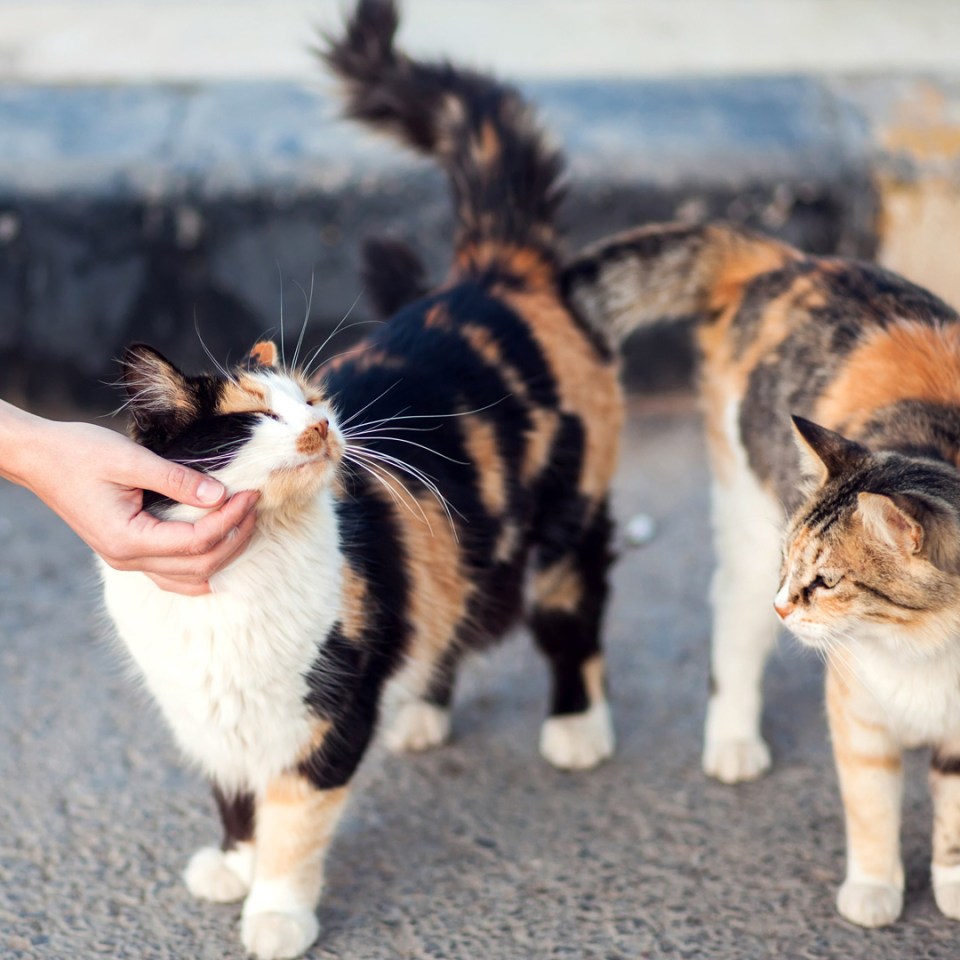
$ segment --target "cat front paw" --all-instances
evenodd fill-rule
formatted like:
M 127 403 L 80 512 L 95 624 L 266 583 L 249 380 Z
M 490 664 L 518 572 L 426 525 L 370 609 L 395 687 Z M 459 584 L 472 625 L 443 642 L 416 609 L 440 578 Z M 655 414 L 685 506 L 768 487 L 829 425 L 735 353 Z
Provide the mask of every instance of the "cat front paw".
M 869 883 L 846 881 L 839 889 L 837 897 L 837 909 L 844 918 L 853 923 L 865 927 L 879 927 L 891 924 L 898 918 L 902 910 L 903 894 L 900 888 L 892 884 Z
M 302 909 L 289 912 L 268 912 L 244 914 L 241 925 L 241 938 L 245 950 L 259 960 L 288 960 L 301 956 L 319 936 L 319 924 L 314 912 Z
M 706 741 L 704 748 L 702 763 L 704 773 L 727 784 L 755 780 L 764 774 L 771 766 L 771 759 L 768 746 L 760 737 L 751 739 L 745 739 Z
M 939 910 L 946 916 L 952 919 L 960 920 L 960 882 L 934 885 L 934 897 Z
M 550 763 L 559 769 L 572 770 L 590 769 L 612 756 L 615 748 L 615 740 L 609 708 L 606 702 L 598 702 L 582 713 L 548 717 L 542 726 L 540 740 L 540 753 Z
M 204 847 L 194 853 L 183 875 L 187 888 L 194 897 L 210 901 L 226 903 L 243 899 L 250 890 L 253 867 L 253 852 L 251 844 L 242 844 L 237 848 L 227 852 L 215 847 Z
M 422 700 L 416 700 L 404 704 L 399 708 L 385 736 L 386 747 L 395 752 L 420 752 L 442 745 L 449 740 L 451 727 L 450 710 Z
M 952 919 L 960 920 L 960 864 L 947 866 L 933 863 L 931 869 L 934 894 L 937 906 L 944 915 Z

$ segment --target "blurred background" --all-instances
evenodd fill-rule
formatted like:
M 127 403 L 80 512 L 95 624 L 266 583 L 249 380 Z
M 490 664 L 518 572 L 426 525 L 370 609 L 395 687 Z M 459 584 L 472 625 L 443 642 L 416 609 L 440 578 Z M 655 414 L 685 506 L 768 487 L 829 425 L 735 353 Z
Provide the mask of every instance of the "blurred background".
M 765 780 L 730 788 L 705 779 L 699 765 L 709 630 L 708 474 L 689 378 L 692 360 L 682 331 L 658 332 L 629 344 L 630 411 L 614 493 L 619 554 L 606 628 L 618 756 L 584 778 L 549 769 L 536 754 L 536 734 L 546 699 L 546 671 L 529 642 L 506 643 L 468 667 L 458 688 L 452 744 L 420 757 L 375 756 L 360 769 L 358 788 L 331 855 L 317 960 L 633 960 L 637 958 L 941 960 L 957 957 L 957 927 L 937 913 L 929 887 L 929 824 L 925 756 L 910 757 L 905 802 L 906 915 L 892 930 L 857 930 L 837 917 L 832 896 L 843 869 L 843 823 L 823 717 L 819 663 L 786 641 L 768 671 L 765 728 L 776 766 Z M 437 279 L 446 272 L 452 224 L 444 182 L 434 167 L 339 120 L 331 88 L 307 51 L 319 27 L 336 23 L 347 0 L 0 0 L 0 397 L 61 417 L 96 417 L 118 406 L 115 359 L 129 340 L 148 340 L 187 368 L 204 365 L 198 330 L 217 358 L 238 357 L 262 334 L 284 327 L 295 340 L 313 287 L 306 343 L 317 344 L 352 308 L 351 321 L 369 315 L 357 269 L 362 237 L 390 233 L 413 243 Z M 960 0 L 406 0 L 400 40 L 412 50 L 493 68 L 523 87 L 568 155 L 568 200 L 562 212 L 571 248 L 648 219 L 727 217 L 773 232 L 811 251 L 878 259 L 960 305 L 956 239 L 960 204 Z M 168 735 L 103 640 L 89 549 L 23 488 L 0 482 L 0 957 L 24 960 L 220 960 L 234 950 L 238 908 L 192 902 L 179 879 L 188 851 L 218 834 L 205 784 L 183 767 Z M 653 519 L 651 545 L 630 550 L 624 530 L 637 515 Z M 327 350 L 337 353 L 361 327 L 337 336 Z
M 357 270 L 361 238 L 386 232 L 412 241 L 438 279 L 446 268 L 451 223 L 442 180 L 433 168 L 337 119 L 329 85 L 308 51 L 318 31 L 339 21 L 343 4 L 330 0 L 0 0 L 0 396 L 31 405 L 112 406 L 113 360 L 127 341 L 146 339 L 188 366 L 202 362 L 196 327 L 218 357 L 235 356 L 258 335 L 278 327 L 282 301 L 288 335 L 295 337 L 313 285 L 309 340 L 315 342 L 353 306 L 356 320 L 367 315 Z M 731 217 L 776 233 L 811 251 L 877 258 L 958 302 L 960 292 L 951 246 L 960 213 L 958 159 L 960 152 L 960 3 L 951 0 L 416 0 L 407 0 L 400 38 L 410 49 L 494 69 L 524 87 L 569 156 L 569 201 L 563 211 L 571 247 L 648 219 Z M 650 390 L 682 385 L 691 367 L 682 335 L 658 333 L 629 352 L 630 383 Z

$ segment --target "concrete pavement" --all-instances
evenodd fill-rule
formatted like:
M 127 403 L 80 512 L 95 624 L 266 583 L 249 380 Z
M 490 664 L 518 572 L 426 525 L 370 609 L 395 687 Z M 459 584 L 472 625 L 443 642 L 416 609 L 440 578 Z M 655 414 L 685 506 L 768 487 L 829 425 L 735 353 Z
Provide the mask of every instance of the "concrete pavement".
M 660 532 L 648 546 L 622 554 L 607 629 L 619 750 L 614 760 L 592 774 L 566 775 L 549 768 L 536 754 L 537 731 L 545 706 L 546 672 L 525 634 L 466 666 L 456 702 L 453 744 L 425 756 L 393 757 L 376 748 L 362 767 L 350 810 L 329 857 L 328 890 L 319 914 L 324 934 L 310 957 L 346 960 L 633 960 L 637 958 L 947 960 L 960 950 L 960 926 L 937 914 L 928 882 L 929 808 L 922 755 L 909 762 L 904 825 L 907 895 L 903 920 L 890 930 L 867 932 L 848 925 L 833 912 L 833 896 L 843 869 L 842 818 L 826 739 L 817 660 L 784 640 L 769 672 L 766 730 L 774 751 L 775 772 L 759 783 L 732 788 L 709 782 L 699 772 L 700 733 L 707 679 L 709 548 L 706 469 L 697 418 L 688 397 L 634 400 L 615 500 L 620 524 L 640 510 L 654 515 Z M 86 548 L 22 489 L 2 485 L 0 500 L 0 958 L 23 960 L 109 957 L 118 960 L 215 960 L 239 956 L 236 907 L 193 903 L 178 878 L 188 853 L 218 835 L 206 787 L 180 765 L 169 737 L 100 636 L 90 560 Z

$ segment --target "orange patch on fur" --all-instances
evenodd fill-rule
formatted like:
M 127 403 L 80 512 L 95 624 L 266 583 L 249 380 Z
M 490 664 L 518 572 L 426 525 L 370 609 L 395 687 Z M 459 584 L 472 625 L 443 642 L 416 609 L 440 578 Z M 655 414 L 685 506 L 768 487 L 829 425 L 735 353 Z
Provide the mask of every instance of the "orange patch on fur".
M 424 318 L 424 325 L 426 328 L 439 329 L 448 329 L 450 326 L 450 316 L 445 304 L 441 303 L 437 303 L 426 311 Z
M 329 431 L 329 422 L 325 419 L 321 419 L 304 429 L 298 437 L 296 447 L 298 452 L 306 456 L 319 454 L 325 448 Z
M 585 435 L 585 451 L 580 481 L 580 492 L 594 503 L 604 499 L 617 462 L 620 432 L 624 415 L 624 403 L 617 361 L 606 361 L 597 355 L 593 346 L 566 308 L 549 288 L 529 290 L 499 289 L 497 293 L 506 306 L 527 320 L 554 377 L 560 400 L 559 408 L 581 416 Z
M 518 278 L 522 278 L 529 289 L 549 289 L 554 281 L 555 269 L 540 251 L 533 247 L 510 247 L 498 241 L 483 241 L 472 243 L 459 244 L 453 274 L 455 280 L 470 272 L 496 266 Z M 550 243 L 552 232 L 545 229 L 544 244 Z
M 736 261 L 726 273 L 722 286 L 726 291 L 720 300 L 720 288 L 714 291 L 718 303 L 728 304 L 714 323 L 700 325 L 697 332 L 697 340 L 703 359 L 701 378 L 701 395 L 712 466 L 721 482 L 728 478 L 734 461 L 725 418 L 732 399 L 742 400 L 751 374 L 757 366 L 774 358 L 781 343 L 809 319 L 809 309 L 821 296 L 815 280 L 809 276 L 800 276 L 779 296 L 768 303 L 748 344 L 738 355 L 734 356 L 732 328 L 740 306 L 744 285 L 762 274 L 753 271 L 772 265 L 770 269 L 782 268 L 792 250 L 774 245 L 770 251 L 762 246 L 743 262 Z
M 254 345 L 249 354 L 249 358 L 254 362 L 264 366 L 273 367 L 277 365 L 278 359 L 278 351 L 276 345 L 271 341 L 261 341 Z
M 347 787 L 319 791 L 299 774 L 287 774 L 271 782 L 256 809 L 257 880 L 283 879 L 297 889 L 298 896 L 306 902 L 315 903 L 321 891 L 323 876 L 322 867 L 323 859 L 348 795 Z
M 825 389 L 812 419 L 828 427 L 854 437 L 879 409 L 902 400 L 913 400 L 949 404 L 960 404 L 960 327 L 955 325 L 936 327 L 910 321 L 905 322 L 874 332 L 852 353 L 834 381 Z
M 404 545 L 408 560 L 407 568 L 412 581 L 409 593 L 412 634 L 409 659 L 426 667 L 436 662 L 455 639 L 457 628 L 464 616 L 474 587 L 462 570 L 460 548 L 448 519 L 442 508 L 430 494 L 426 493 L 417 500 L 426 517 L 426 523 L 417 510 L 398 512 Z
M 241 376 L 236 382 L 225 382 L 218 402 L 217 413 L 222 414 L 227 414 L 265 411 L 267 400 L 265 390 L 263 386 L 250 378 Z
M 533 587 L 536 605 L 546 610 L 569 613 L 573 613 L 578 609 L 583 598 L 583 584 L 579 570 L 575 568 L 569 558 L 565 558 L 547 569 L 537 572 L 533 580 Z
M 501 516 L 506 506 L 505 468 L 498 447 L 495 431 L 489 422 L 476 418 L 465 420 L 463 434 L 467 455 L 477 471 L 479 482 L 481 499 L 487 512 L 495 516 Z

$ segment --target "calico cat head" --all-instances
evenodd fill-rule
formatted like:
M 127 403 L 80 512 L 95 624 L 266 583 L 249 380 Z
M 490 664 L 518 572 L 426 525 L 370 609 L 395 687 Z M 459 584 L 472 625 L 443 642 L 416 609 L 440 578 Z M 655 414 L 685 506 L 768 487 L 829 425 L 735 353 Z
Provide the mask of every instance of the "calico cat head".
M 260 490 L 259 512 L 295 507 L 308 501 L 324 484 L 331 484 L 345 449 L 333 410 L 321 391 L 296 372 L 279 368 L 275 344 L 260 342 L 234 370 L 188 377 L 154 349 L 139 343 L 128 348 L 122 360 L 122 381 L 128 396 L 132 438 L 163 457 L 215 476 L 231 493 L 246 490 Z M 157 515 L 170 516 L 174 504 L 155 495 L 146 497 L 145 505 Z
M 825 648 L 855 633 L 858 638 L 874 639 L 900 650 L 905 643 L 918 652 L 936 649 L 950 638 L 944 624 L 960 621 L 960 473 L 951 465 L 936 459 L 889 452 L 874 453 L 832 431 L 795 416 L 794 423 L 803 458 L 816 484 L 788 526 L 784 546 L 781 584 L 773 605 L 784 623 L 807 645 Z

